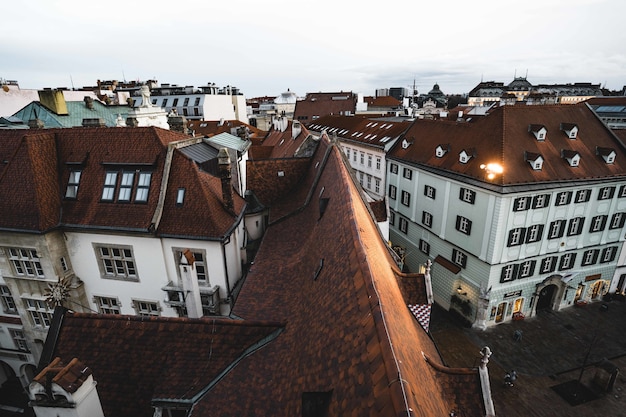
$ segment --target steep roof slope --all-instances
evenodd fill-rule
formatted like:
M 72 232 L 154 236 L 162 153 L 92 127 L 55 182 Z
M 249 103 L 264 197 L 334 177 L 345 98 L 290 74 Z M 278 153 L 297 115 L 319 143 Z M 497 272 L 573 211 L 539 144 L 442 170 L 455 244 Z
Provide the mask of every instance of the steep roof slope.
M 220 409 L 220 415 L 302 415 L 310 396 L 323 398 L 329 415 L 409 415 L 422 416 L 445 415 L 463 406 L 468 415 L 484 415 L 477 371 L 450 371 L 444 375 L 425 360 L 423 354 L 441 366 L 435 346 L 407 308 L 402 296 L 392 258 L 344 163 L 340 149 L 323 139 L 309 167 L 315 180 L 301 185 L 312 197 L 309 203 L 270 226 L 233 311 L 242 318 L 285 321 L 285 331 L 272 343 L 244 360 L 210 391 L 194 409 L 193 415 L 205 415 Z M 236 386 L 244 387 L 233 402 L 232 388 Z M 466 387 L 457 393 L 461 383 Z
M 54 135 L 41 132 L 34 134 L 23 130 L 3 132 L 0 142 L 0 205 L 0 227 L 8 229 L 35 231 L 44 231 L 59 225 L 60 215 L 59 180 L 57 173 L 57 156 Z
M 497 163 L 503 167 L 503 173 L 489 182 L 505 186 L 538 183 L 548 186 L 550 182 L 621 177 L 626 171 L 626 152 L 622 144 L 585 104 L 573 105 L 537 106 L 504 106 L 496 108 L 485 117 L 463 123 L 447 121 L 416 120 L 411 127 L 388 155 L 392 158 L 407 161 L 426 167 L 439 169 L 482 181 L 486 179 L 486 173 L 480 166 L 484 164 Z M 612 149 L 617 155 L 614 163 L 606 163 L 596 152 L 596 147 Z M 575 152 L 580 155 L 580 165 L 572 168 L 563 157 L 562 151 Z M 542 169 L 535 171 L 525 156 L 530 155 L 542 155 L 544 161 Z M 530 125 L 546 127 L 547 133 L 545 140 L 537 140 L 531 130 Z M 574 123 L 578 129 L 577 139 L 570 139 L 561 128 Z M 464 150 L 470 157 L 466 164 L 460 161 L 459 155 Z M 438 157 L 435 152 L 438 146 L 448 149 L 444 156 Z
M 209 387 L 219 381 L 221 374 L 237 364 L 244 356 L 251 354 L 278 335 L 284 325 L 278 323 L 230 320 L 226 319 L 197 319 L 65 313 L 53 355 L 67 361 L 76 357 L 92 370 L 105 415 L 121 417 L 153 417 L 154 411 L 151 405 L 153 400 L 191 405 Z

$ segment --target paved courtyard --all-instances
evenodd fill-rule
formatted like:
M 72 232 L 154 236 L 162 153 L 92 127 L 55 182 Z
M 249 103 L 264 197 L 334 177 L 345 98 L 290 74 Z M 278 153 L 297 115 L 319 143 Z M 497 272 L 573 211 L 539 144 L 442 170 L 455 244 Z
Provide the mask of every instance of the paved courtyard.
M 493 353 L 488 366 L 496 415 L 507 417 L 553 417 L 579 415 L 590 416 L 626 416 L 626 303 L 618 301 L 592 303 L 584 307 L 571 307 L 558 312 L 548 311 L 524 320 L 500 324 L 484 331 L 465 327 L 449 313 L 439 308 L 434 308 L 431 320 L 431 333 L 447 366 L 473 367 L 478 366 L 481 346 L 489 346 Z M 576 381 L 580 381 L 597 398 L 577 405 L 572 405 L 552 387 L 571 382 L 577 387 Z M 604 375 L 596 365 L 605 358 L 620 369 L 612 391 L 608 393 L 602 393 L 593 382 L 595 375 Z M 513 387 L 505 387 L 504 374 L 515 369 L 518 377 Z

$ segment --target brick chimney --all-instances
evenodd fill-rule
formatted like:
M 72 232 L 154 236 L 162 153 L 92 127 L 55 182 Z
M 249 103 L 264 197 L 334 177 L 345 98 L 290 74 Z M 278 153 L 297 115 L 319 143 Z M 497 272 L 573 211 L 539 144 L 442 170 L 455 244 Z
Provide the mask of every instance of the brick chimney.
M 227 148 L 221 148 L 218 154 L 218 172 L 221 180 L 223 204 L 228 211 L 234 211 L 233 194 L 233 189 L 231 180 L 232 176 L 231 171 L 231 162 Z

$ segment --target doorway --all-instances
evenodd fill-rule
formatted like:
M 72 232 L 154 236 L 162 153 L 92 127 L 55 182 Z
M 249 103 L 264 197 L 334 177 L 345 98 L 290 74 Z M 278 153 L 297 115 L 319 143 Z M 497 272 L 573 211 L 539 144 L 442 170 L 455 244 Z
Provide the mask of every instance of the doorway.
M 557 286 L 555 284 L 551 284 L 546 286 L 540 291 L 539 296 L 537 303 L 536 310 L 537 312 L 551 310 L 553 304 L 554 296 L 557 290 Z
M 503 321 L 505 316 L 507 303 L 503 302 L 498 305 L 496 313 L 495 322 L 499 323 Z

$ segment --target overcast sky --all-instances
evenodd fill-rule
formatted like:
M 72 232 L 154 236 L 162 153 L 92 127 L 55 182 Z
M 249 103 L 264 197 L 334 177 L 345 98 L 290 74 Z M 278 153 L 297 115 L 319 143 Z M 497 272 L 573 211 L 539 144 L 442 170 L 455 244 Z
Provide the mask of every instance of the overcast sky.
M 248 0 L 105 0 L 30 0 L 4 2 L 0 14 L 0 78 L 18 81 L 21 88 L 94 86 L 97 79 L 138 80 L 156 79 L 161 83 L 198 86 L 213 82 L 220 86 L 237 86 L 246 97 L 275 96 L 288 89 L 303 97 L 308 92 L 354 91 L 373 96 L 376 88 L 416 86 L 420 92 L 428 92 L 436 82 L 444 93 L 467 93 L 482 80 L 509 83 L 516 76 L 526 76 L 532 84 L 590 82 L 616 90 L 626 85 L 626 0 L 450 0 L 446 1 Z

